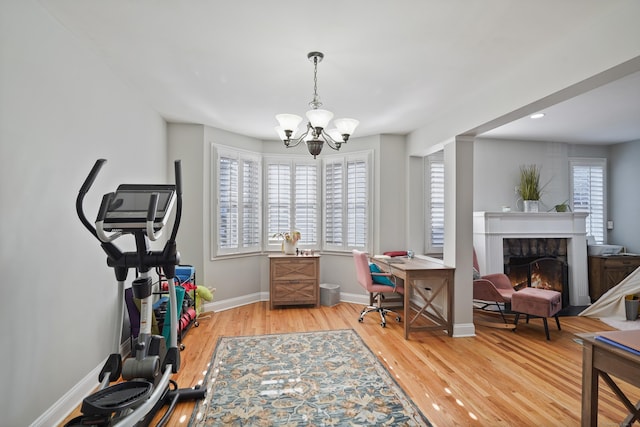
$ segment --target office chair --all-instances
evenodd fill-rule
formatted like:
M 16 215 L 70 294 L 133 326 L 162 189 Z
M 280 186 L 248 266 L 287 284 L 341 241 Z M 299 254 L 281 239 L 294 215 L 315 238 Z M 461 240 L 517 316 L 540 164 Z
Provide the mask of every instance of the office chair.
M 392 281 L 393 275 L 380 271 L 375 264 L 369 264 L 367 253 L 353 250 L 353 255 L 356 268 L 357 279 L 361 286 L 372 296 L 372 300 L 376 300 L 376 305 L 370 305 L 364 308 L 360 313 L 359 322 L 363 322 L 365 315 L 372 312 L 378 312 L 380 315 L 382 327 L 386 327 L 386 314 L 395 314 L 397 323 L 401 321 L 399 314 L 389 309 L 382 307 L 383 293 L 396 293 L 404 295 L 404 287 L 396 284 Z

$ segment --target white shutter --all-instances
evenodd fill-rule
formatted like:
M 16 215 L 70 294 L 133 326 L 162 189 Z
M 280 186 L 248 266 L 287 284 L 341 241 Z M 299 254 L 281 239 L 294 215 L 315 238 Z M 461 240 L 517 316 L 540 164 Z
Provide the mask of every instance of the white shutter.
M 343 246 L 343 240 L 343 163 L 340 159 L 335 161 L 326 161 L 324 171 L 324 182 L 325 186 L 324 193 L 325 197 L 324 199 L 325 221 L 324 240 L 326 245 L 333 246 Z
M 367 165 L 365 161 L 361 160 L 347 161 L 347 246 L 355 248 L 363 248 L 367 246 L 367 218 L 368 204 Z
M 368 250 L 370 238 L 371 193 L 370 170 L 372 159 L 372 152 L 365 152 L 361 153 L 351 153 L 345 156 L 327 156 L 323 157 L 324 171 L 323 205 L 324 213 L 324 250 L 347 251 L 354 249 Z
M 437 154 L 427 157 L 427 172 L 426 176 L 427 180 L 426 186 L 428 194 L 425 199 L 427 202 L 426 229 L 428 233 L 426 253 L 437 253 L 442 252 L 444 241 L 444 162 L 441 154 Z
M 236 248 L 238 245 L 238 224 L 239 220 L 238 213 L 238 160 L 220 155 L 218 164 L 219 168 L 218 179 L 219 188 L 218 199 L 218 235 L 219 247 L 224 249 L 229 248 Z
M 213 177 L 214 181 L 212 187 L 217 192 L 215 197 L 216 225 L 211 229 L 217 232 L 212 241 L 212 249 L 216 255 L 253 252 L 261 250 L 261 162 L 259 154 L 237 150 L 231 148 L 213 145 L 213 157 L 217 170 Z
M 277 233 L 291 231 L 291 165 L 287 162 L 285 163 L 269 163 L 267 167 L 267 227 L 269 239 L 269 243 L 276 243 L 278 239 L 272 237 Z
M 260 195 L 260 162 L 253 160 L 243 160 L 243 185 L 242 226 L 243 248 L 252 248 L 260 246 L 260 222 L 261 216 Z
M 600 244 L 605 243 L 605 183 L 606 163 L 606 159 L 577 159 L 570 160 L 571 182 L 571 206 L 574 212 L 584 212 L 589 214 L 586 219 L 586 227 L 587 235 L 593 236 L 596 242 Z
M 264 219 L 267 223 L 268 242 L 272 249 L 281 244 L 281 239 L 271 237 L 278 233 L 296 230 L 302 234 L 298 246 L 303 246 L 317 248 L 319 235 L 319 169 L 317 161 L 311 161 L 307 158 L 273 157 L 266 158 L 267 202 L 267 212 Z
M 295 193 L 294 197 L 295 203 L 295 229 L 301 233 L 300 245 L 317 245 L 318 227 L 318 169 L 317 164 L 295 164 Z

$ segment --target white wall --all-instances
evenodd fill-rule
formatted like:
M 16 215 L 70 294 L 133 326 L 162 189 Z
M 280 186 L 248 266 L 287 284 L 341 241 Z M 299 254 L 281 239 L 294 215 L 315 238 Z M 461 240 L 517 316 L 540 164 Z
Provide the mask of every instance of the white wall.
M 0 9 L 0 157 L 2 164 L 0 171 L 0 267 L 3 279 L 0 313 L 2 348 L 0 352 L 0 369 L 3 384 L 0 390 L 0 424 L 8 426 L 27 426 L 35 420 L 104 360 L 111 350 L 116 290 L 113 272 L 106 266 L 105 257 L 97 242 L 82 226 L 75 214 L 75 199 L 82 182 L 98 157 L 109 159 L 86 201 L 89 219 L 94 219 L 103 193 L 114 190 L 120 182 L 166 182 L 166 133 L 164 120 L 141 101 L 132 90 L 120 81 L 94 52 L 65 30 L 33 0 L 1 2 Z M 58 408 L 62 417 L 72 408 Z M 92 385 L 97 385 L 97 375 Z
M 637 187 L 640 182 L 640 141 L 634 141 L 623 144 L 617 144 L 611 147 L 611 157 L 608 165 L 609 183 L 609 196 L 608 203 L 609 219 L 614 221 L 614 229 L 608 233 L 608 242 L 625 246 L 628 252 L 640 253 L 640 192 Z
M 522 204 L 514 190 L 519 181 L 519 169 L 521 165 L 535 164 L 541 168 L 541 183 L 546 185 L 541 198 L 541 211 L 553 210 L 554 206 L 569 199 L 569 157 L 593 157 L 608 158 L 609 149 L 605 146 L 578 145 L 554 142 L 535 142 L 483 139 L 477 137 L 475 141 L 474 158 L 474 211 L 486 211 L 493 212 L 500 211 L 503 206 L 510 206 L 513 211 L 522 211 Z

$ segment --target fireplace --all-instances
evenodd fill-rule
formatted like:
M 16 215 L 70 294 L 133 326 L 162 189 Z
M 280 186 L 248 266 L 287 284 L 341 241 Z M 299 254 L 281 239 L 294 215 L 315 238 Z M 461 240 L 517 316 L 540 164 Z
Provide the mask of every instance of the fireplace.
M 567 266 L 557 268 L 566 270 L 566 285 L 560 285 L 567 290 L 563 294 L 563 306 L 567 299 L 570 306 L 590 305 L 588 286 L 585 219 L 587 214 L 571 212 L 562 213 L 552 212 L 527 213 L 521 212 L 474 212 L 473 230 L 474 236 L 474 246 L 477 255 L 481 273 L 486 274 L 498 272 L 506 272 L 506 266 L 519 263 L 526 264 L 526 276 L 530 276 L 528 264 L 536 261 L 540 258 L 556 258 Z M 534 270 L 532 282 L 542 283 L 538 276 L 538 272 Z M 523 258 L 519 261 L 511 260 L 511 258 Z M 537 286 L 547 286 L 545 283 Z
M 527 287 L 533 287 L 561 292 L 562 308 L 569 306 L 569 298 L 567 252 L 567 239 L 561 238 L 504 238 L 503 245 L 504 273 L 509 277 L 513 286 L 517 290 Z

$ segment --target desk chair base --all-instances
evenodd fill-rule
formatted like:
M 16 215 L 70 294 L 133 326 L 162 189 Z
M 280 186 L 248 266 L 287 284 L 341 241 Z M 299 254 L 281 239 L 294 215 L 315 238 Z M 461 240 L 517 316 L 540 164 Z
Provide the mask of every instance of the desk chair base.
M 398 322 L 402 321 L 400 315 L 396 312 L 392 310 L 382 307 L 382 300 L 385 297 L 380 293 L 374 295 L 374 299 L 377 301 L 377 305 L 371 305 L 364 308 L 361 312 L 358 321 L 362 323 L 366 314 L 373 312 L 377 312 L 380 314 L 381 322 L 380 324 L 383 328 L 386 327 L 386 315 L 391 314 L 396 315 L 395 320 Z

